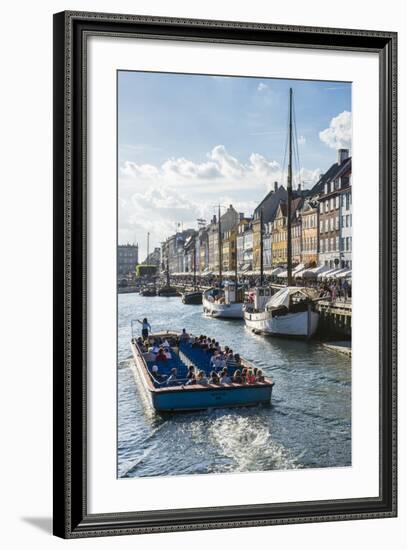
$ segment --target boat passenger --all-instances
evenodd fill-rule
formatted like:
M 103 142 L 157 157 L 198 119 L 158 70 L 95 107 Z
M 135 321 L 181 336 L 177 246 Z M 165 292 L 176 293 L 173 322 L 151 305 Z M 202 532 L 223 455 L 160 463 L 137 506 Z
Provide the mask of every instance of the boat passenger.
M 261 369 L 258 369 L 257 372 L 256 381 L 259 382 L 264 382 L 265 380 L 265 378 L 263 374 Z
M 197 383 L 201 385 L 206 385 L 208 384 L 208 380 L 204 371 L 202 370 L 198 372 L 197 379 Z
M 159 350 L 156 356 L 155 361 L 159 362 L 160 361 L 167 361 L 167 357 L 163 349 L 164 348 L 159 348 Z
M 233 378 L 233 382 L 238 384 L 242 384 L 243 383 L 242 374 L 241 376 L 241 372 L 239 369 L 235 371 Z
M 195 378 L 195 367 L 192 365 L 191 364 L 188 368 L 187 379 L 189 380 L 193 378 Z
M 195 373 L 195 371 L 192 376 L 192 377 L 187 380 L 186 385 L 193 385 L 197 383 L 197 381 Z
M 166 376 L 161 374 L 159 371 L 159 367 L 157 365 L 153 365 L 151 369 L 153 376 L 158 382 L 160 382 L 166 379 Z
M 212 356 L 214 355 L 216 351 L 214 345 L 213 346 L 212 342 L 207 350 L 207 353 Z
M 234 353 L 234 358 L 235 362 L 238 367 L 242 365 L 241 359 L 239 354 L 237 352 L 235 355 Z
M 232 382 L 232 381 L 228 373 L 227 368 L 224 368 L 220 376 L 220 382 L 222 385 L 229 384 Z
M 210 380 L 208 381 L 212 384 L 214 384 L 218 385 L 219 383 L 219 378 L 218 374 L 214 371 L 212 371 L 210 375 Z
M 147 339 L 148 337 L 149 331 L 151 331 L 151 326 L 148 321 L 145 317 L 142 321 L 140 320 L 137 321 L 142 325 L 142 335 L 143 339 Z
M 165 348 L 169 348 L 170 346 L 170 344 L 166 338 L 162 344 L 162 347 Z
M 173 386 L 178 384 L 177 377 L 177 370 L 175 367 L 171 369 L 171 373 L 166 382 L 168 386 Z
M 199 342 L 199 338 L 197 337 L 195 337 L 193 344 L 192 342 L 192 347 L 194 348 L 198 348 L 200 346 Z
M 242 383 L 245 384 L 247 383 L 247 372 L 248 370 L 245 366 L 242 370 L 242 375 L 241 373 L 242 379 Z
M 170 360 L 172 357 L 172 355 L 170 351 L 170 348 L 164 348 L 164 353 L 167 359 Z
M 234 358 L 233 352 L 231 349 L 226 359 L 226 366 L 231 369 L 235 369 L 237 366 L 237 364 Z
M 180 336 L 180 341 L 185 342 L 189 342 L 190 338 L 189 334 L 187 333 L 185 328 L 182 329 L 182 334 Z
M 247 383 L 250 384 L 254 384 L 256 381 L 256 377 L 254 376 L 253 371 L 252 369 L 248 369 L 247 374 Z

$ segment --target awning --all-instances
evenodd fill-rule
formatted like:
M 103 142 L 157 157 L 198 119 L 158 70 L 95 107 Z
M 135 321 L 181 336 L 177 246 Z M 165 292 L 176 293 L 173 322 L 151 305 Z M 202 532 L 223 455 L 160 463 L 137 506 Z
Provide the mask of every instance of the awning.
M 317 278 L 318 275 L 330 270 L 329 266 L 321 265 L 316 267 L 308 269 L 305 270 L 302 275 L 303 278 Z
M 276 275 L 282 271 L 283 271 L 283 268 L 279 267 L 275 267 L 277 268 L 273 268 L 269 273 L 269 275 Z
M 304 274 L 307 270 L 304 268 L 300 270 L 295 272 L 294 275 L 295 278 L 302 278 Z
M 318 279 L 321 279 L 334 278 L 335 274 L 343 270 L 340 268 L 335 268 L 324 272 L 318 275 Z
M 343 278 L 347 278 L 351 277 L 353 271 L 348 268 L 344 268 L 339 272 L 335 274 L 335 278 L 339 278 L 337 279 Z
M 248 264 L 243 264 L 242 268 L 239 271 L 243 273 L 249 270 L 250 270 L 251 266 L 251 264 L 247 263 Z

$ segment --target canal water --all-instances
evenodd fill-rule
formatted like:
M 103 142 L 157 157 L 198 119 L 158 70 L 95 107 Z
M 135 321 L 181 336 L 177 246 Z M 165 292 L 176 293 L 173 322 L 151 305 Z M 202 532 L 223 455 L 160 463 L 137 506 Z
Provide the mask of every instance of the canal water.
M 202 306 L 183 305 L 180 298 L 143 297 L 138 294 L 118 294 L 118 477 L 129 477 L 295 469 L 302 468 L 340 467 L 351 466 L 351 360 L 345 356 L 325 350 L 319 343 L 284 340 L 255 335 L 246 329 L 243 321 L 210 319 L 202 316 Z M 145 404 L 135 383 L 130 366 L 132 360 L 129 343 L 131 335 L 130 320 L 148 317 L 153 332 L 170 329 L 215 337 L 222 346 L 227 345 L 264 371 L 275 383 L 272 396 L 272 406 L 241 409 L 228 409 L 179 414 L 168 418 L 162 418 L 151 411 Z

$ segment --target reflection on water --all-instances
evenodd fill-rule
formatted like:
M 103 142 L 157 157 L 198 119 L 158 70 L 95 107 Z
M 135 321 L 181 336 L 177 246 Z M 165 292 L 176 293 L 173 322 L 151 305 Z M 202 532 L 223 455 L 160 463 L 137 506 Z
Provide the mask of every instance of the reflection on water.
M 271 470 L 297 468 L 347 466 L 351 465 L 351 361 L 347 357 L 324 350 L 320 344 L 256 336 L 246 329 L 243 321 L 213 319 L 202 316 L 202 306 L 186 306 L 177 298 L 143 297 L 137 294 L 121 294 L 118 298 L 118 477 L 124 477 Z M 131 335 L 130 320 L 148 316 L 153 331 L 186 329 L 192 333 L 215 337 L 223 345 L 227 345 L 260 368 L 275 381 L 271 407 L 217 410 L 160 417 L 146 407 L 135 383 L 129 366 L 132 360 L 129 344 Z

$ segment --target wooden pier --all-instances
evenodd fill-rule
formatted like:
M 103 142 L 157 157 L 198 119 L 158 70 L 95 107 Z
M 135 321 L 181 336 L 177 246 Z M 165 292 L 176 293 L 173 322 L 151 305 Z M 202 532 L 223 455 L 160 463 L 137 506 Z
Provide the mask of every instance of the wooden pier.
M 352 302 L 338 300 L 334 302 L 326 300 L 322 300 L 318 302 L 317 309 L 320 313 L 320 320 L 318 332 L 320 336 L 335 335 L 350 338 L 352 329 Z

